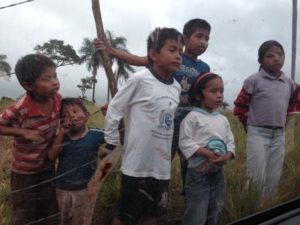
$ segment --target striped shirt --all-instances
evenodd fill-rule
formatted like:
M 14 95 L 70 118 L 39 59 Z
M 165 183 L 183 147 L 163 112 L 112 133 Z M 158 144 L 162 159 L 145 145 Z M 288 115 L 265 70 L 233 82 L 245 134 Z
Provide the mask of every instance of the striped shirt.
M 50 162 L 47 159 L 47 149 L 52 142 L 59 124 L 59 115 L 61 100 L 61 94 L 55 94 L 53 108 L 50 116 L 42 113 L 34 104 L 31 96 L 28 93 L 14 104 L 13 104 L 0 115 L 0 125 L 9 126 L 17 128 L 36 130 L 40 131 L 44 139 L 38 143 L 26 140 L 21 137 L 16 137 L 13 142 L 12 151 L 13 155 L 12 166 L 12 171 L 24 174 L 32 174 L 40 172 L 46 169 Z

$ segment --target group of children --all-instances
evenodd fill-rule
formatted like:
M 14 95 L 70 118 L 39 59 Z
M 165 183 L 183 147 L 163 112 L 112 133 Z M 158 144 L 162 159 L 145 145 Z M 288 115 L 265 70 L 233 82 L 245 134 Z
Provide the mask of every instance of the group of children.
M 183 34 L 172 28 L 156 28 L 149 36 L 147 42 L 147 57 L 140 57 L 114 49 L 104 40 L 105 44 L 98 40 L 95 46 L 131 64 L 147 67 L 133 75 L 117 93 L 110 103 L 106 114 L 104 132 L 98 129 L 89 129 L 86 125 L 89 114 L 81 100 L 76 98 L 62 98 L 58 93 L 59 85 L 56 75 L 54 63 L 47 57 L 34 54 L 25 56 L 18 61 L 15 69 L 18 80 L 27 94 L 0 115 L 0 135 L 14 136 L 12 170 L 11 178 L 12 224 L 21 225 L 35 221 L 44 224 L 89 224 L 85 220 L 91 211 L 90 199 L 87 185 L 95 170 L 99 145 L 105 144 L 107 151 L 113 151 L 120 142 L 118 127 L 121 119 L 126 118 L 121 170 L 122 174 L 121 190 L 117 214 L 111 224 L 116 225 L 157 224 L 157 219 L 166 209 L 168 201 L 168 187 L 171 176 L 171 161 L 176 151 L 180 148 L 184 186 L 183 194 L 186 200 L 186 208 L 183 218 L 183 225 L 220 224 L 220 216 L 224 205 L 225 183 L 222 166 L 228 161 L 235 158 L 235 144 L 228 120 L 216 110 L 223 104 L 224 85 L 221 77 L 210 71 L 210 66 L 196 58 L 207 49 L 211 27 L 207 21 L 200 19 L 194 19 L 187 22 L 183 30 Z M 275 195 L 278 184 L 284 157 L 284 129 L 289 103 L 297 105 L 297 85 L 281 71 L 284 60 L 284 50 L 277 41 L 266 41 L 259 49 L 260 71 L 246 79 L 242 89 L 236 100 L 234 112 L 245 126 L 248 135 L 247 148 L 247 172 L 251 180 L 263 191 L 264 195 Z M 54 178 L 54 162 L 58 157 L 58 164 Z M 58 214 L 56 198 L 60 210 Z

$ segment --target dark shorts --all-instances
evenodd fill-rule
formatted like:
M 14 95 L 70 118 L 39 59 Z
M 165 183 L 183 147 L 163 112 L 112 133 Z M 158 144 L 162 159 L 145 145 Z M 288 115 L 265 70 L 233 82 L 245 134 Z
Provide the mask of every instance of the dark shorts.
M 168 190 L 169 180 L 160 180 L 150 177 L 143 178 L 137 177 L 133 177 L 122 174 L 121 194 L 119 202 L 118 211 L 117 217 L 126 225 L 136 225 L 145 218 L 150 217 L 158 217 L 166 212 L 168 200 Z
M 58 211 L 56 199 L 55 187 L 53 183 L 54 171 L 54 167 L 53 169 L 45 171 L 35 174 L 22 174 L 11 172 L 11 190 L 10 199 L 12 206 L 12 225 L 22 225 L 31 223 L 36 225 L 39 224 L 47 225 L 48 224 L 54 225 L 59 224 L 58 219 Z M 43 182 L 48 180 L 52 181 L 43 183 Z

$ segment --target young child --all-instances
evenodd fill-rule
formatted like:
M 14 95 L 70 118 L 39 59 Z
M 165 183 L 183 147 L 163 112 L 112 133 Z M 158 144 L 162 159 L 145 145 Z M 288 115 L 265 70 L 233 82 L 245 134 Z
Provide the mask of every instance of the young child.
M 223 103 L 223 82 L 220 76 L 209 72 L 197 77 L 192 86 L 189 92 L 190 101 L 194 108 L 183 120 L 180 127 L 179 147 L 188 160 L 188 170 L 187 170 L 185 195 L 186 201 L 186 208 L 183 219 L 183 225 L 189 225 L 220 224 L 220 217 L 224 204 L 225 182 L 222 167 L 225 163 L 233 158 L 235 154 L 235 146 L 233 136 L 228 119 L 215 110 Z
M 181 91 L 179 107 L 176 113 L 174 123 L 174 134 L 172 146 L 172 159 L 175 155 L 176 151 L 179 153 L 181 164 L 183 185 L 184 184 L 187 165 L 187 161 L 178 149 L 179 130 L 179 126 L 182 120 L 190 110 L 190 106 L 188 100 L 188 92 L 195 77 L 199 74 L 210 71 L 209 65 L 197 58 L 207 50 L 211 28 L 210 24 L 205 20 L 196 18 L 189 21 L 184 25 L 183 32 L 184 51 L 182 55 L 182 63 L 179 68 L 174 74 L 174 78 L 181 84 L 182 91 Z M 107 40 L 101 41 L 96 39 L 95 43 L 95 47 L 99 50 L 105 49 L 109 54 L 130 64 L 141 66 L 148 66 L 149 62 L 147 57 L 140 57 L 111 47 Z
M 57 213 L 57 207 L 55 195 L 55 188 L 51 181 L 54 176 L 54 164 L 48 160 L 47 155 L 48 148 L 52 143 L 59 121 L 59 114 L 61 97 L 58 93 L 59 87 L 59 83 L 56 72 L 56 67 L 53 61 L 46 56 L 35 54 L 30 54 L 20 58 L 15 67 L 15 72 L 18 80 L 22 87 L 26 90 L 26 94 L 19 100 L 3 112 L 0 116 L 0 135 L 15 136 L 12 147 L 12 151 L 13 155 L 11 173 L 11 192 L 12 214 L 12 225 L 22 225 L 30 223 L 35 223 L 42 218 L 42 224 L 57 224 L 57 220 L 54 215 Z
M 126 117 L 124 145 L 121 169 L 122 171 L 122 177 L 121 194 L 119 203 L 117 216 L 113 221 L 112 225 L 127 224 L 135 225 L 140 224 L 157 224 L 157 218 L 161 212 L 161 209 L 166 209 L 168 184 L 170 179 L 171 167 L 171 147 L 173 132 L 173 124 L 174 114 L 179 101 L 180 89 L 180 85 L 173 79 L 172 75 L 179 67 L 181 63 L 182 43 L 182 36 L 177 30 L 170 28 L 157 28 L 148 37 L 147 45 L 148 59 L 150 63 L 149 67 L 134 74 L 119 91 L 112 100 L 108 107 L 105 122 L 105 139 L 107 143 L 107 149 L 113 149 L 120 142 L 119 137 L 118 126 L 121 118 Z
M 258 50 L 258 61 L 260 65 L 259 71 L 249 77 L 244 81 L 243 88 L 234 102 L 235 106 L 234 113 L 245 127 L 247 131 L 247 173 L 249 177 L 257 186 L 263 196 L 268 198 L 276 195 L 278 185 L 283 165 L 285 148 L 285 133 L 284 129 L 287 115 L 287 111 L 291 97 L 296 89 L 296 84 L 281 71 L 285 57 L 284 50 L 281 44 L 276 41 L 271 40 L 263 43 Z
M 87 185 L 94 173 L 96 168 L 98 150 L 100 145 L 104 143 L 104 133 L 99 129 L 88 129 L 86 125 L 89 115 L 89 114 L 82 100 L 78 98 L 65 98 L 62 100 L 61 111 L 62 125 L 54 142 L 48 153 L 49 159 L 54 161 L 57 157 L 59 160 L 56 175 L 56 188 L 57 198 L 61 216 L 61 224 L 76 225 L 90 225 L 90 221 L 87 220 L 93 211 L 88 191 Z

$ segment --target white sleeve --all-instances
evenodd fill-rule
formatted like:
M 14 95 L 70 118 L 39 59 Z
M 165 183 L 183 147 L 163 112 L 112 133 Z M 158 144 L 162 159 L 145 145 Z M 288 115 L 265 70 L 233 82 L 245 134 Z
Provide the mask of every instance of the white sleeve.
M 181 123 L 180 126 L 179 145 L 179 147 L 181 151 L 185 156 L 188 159 L 195 153 L 200 146 L 199 146 L 193 138 L 193 134 L 195 133 L 194 125 L 195 127 L 195 121 L 191 119 L 189 115 L 187 115 Z
M 232 133 L 229 121 L 226 119 L 225 123 L 226 129 L 226 137 L 225 142 L 227 146 L 228 151 L 232 152 L 235 158 L 235 145 L 233 133 Z
M 119 133 L 118 129 L 120 120 L 123 118 L 128 108 L 137 89 L 138 79 L 134 79 L 134 77 L 128 79 L 125 85 L 118 91 L 109 104 L 107 112 L 105 118 L 105 139 L 106 143 L 114 145 L 118 145 L 120 142 Z

